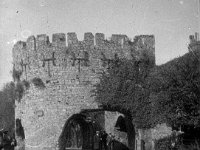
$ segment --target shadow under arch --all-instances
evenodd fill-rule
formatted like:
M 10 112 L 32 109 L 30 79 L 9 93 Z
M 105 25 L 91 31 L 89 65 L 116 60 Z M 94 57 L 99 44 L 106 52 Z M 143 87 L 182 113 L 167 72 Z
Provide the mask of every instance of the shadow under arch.
M 96 130 L 100 127 L 91 121 L 88 121 L 86 115 L 80 114 L 74 114 L 67 120 L 65 124 L 62 132 L 59 138 L 58 142 L 59 146 L 59 150 L 73 149 L 88 150 L 92 150 L 94 146 L 94 135 L 96 134 Z
M 21 137 L 19 138 L 25 139 L 25 136 L 24 129 L 21 123 L 21 119 L 17 118 L 15 121 L 16 125 L 16 130 L 15 128 L 16 132 L 16 136 Z
M 134 124 L 133 126 L 132 119 L 130 117 L 126 116 L 124 116 L 120 115 L 117 120 L 115 126 L 116 127 L 118 131 L 122 132 L 126 132 L 127 134 L 128 142 L 128 146 L 129 150 L 135 150 L 135 133 L 136 135 L 135 131 Z

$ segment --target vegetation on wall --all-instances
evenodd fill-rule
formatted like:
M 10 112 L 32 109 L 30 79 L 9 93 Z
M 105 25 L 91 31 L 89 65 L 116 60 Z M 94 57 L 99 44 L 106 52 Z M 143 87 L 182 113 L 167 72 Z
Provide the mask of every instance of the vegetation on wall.
M 24 80 L 22 81 L 21 82 L 19 77 L 18 79 L 16 83 L 12 82 L 7 83 L 0 92 L 0 129 L 3 129 L 8 130 L 10 135 L 13 136 L 15 132 L 14 130 L 15 118 L 15 101 L 16 101 L 20 102 L 24 94 L 24 93 L 30 86 L 29 82 Z M 18 77 L 20 76 L 16 76 Z
M 29 88 L 30 87 L 30 83 L 28 81 L 24 80 L 22 81 L 20 80 L 22 73 L 21 71 L 18 71 L 13 68 L 12 74 L 14 82 L 10 82 L 6 84 L 0 92 L 0 121 L 0 129 L 3 129 L 8 130 L 11 135 L 14 135 L 15 113 L 14 111 L 15 107 L 15 101 L 16 101 L 20 102 L 25 93 Z M 42 88 L 46 87 L 45 86 L 41 79 L 37 78 L 34 78 L 32 81 L 35 86 Z
M 160 139 L 157 141 L 155 141 L 155 150 L 171 150 L 172 148 L 171 138 L 170 137 L 166 137 L 162 139 Z
M 172 135 L 165 137 L 155 141 L 155 150 L 200 150 L 200 146 L 198 141 L 197 140 L 193 141 L 191 141 L 190 145 L 189 142 L 186 146 L 186 144 L 183 144 L 181 136 L 179 135 L 172 134 Z
M 20 80 L 21 74 L 22 76 L 22 71 L 19 71 L 17 70 L 13 67 L 12 75 L 13 79 L 13 81 L 15 81 L 19 82 Z
M 197 52 L 191 52 L 169 63 L 164 66 L 161 66 L 161 69 L 160 74 L 162 75 L 163 79 L 161 83 L 160 89 L 156 92 L 159 93 L 159 94 L 165 92 L 167 96 L 166 95 L 165 99 L 159 100 L 159 103 L 158 108 L 160 109 L 164 109 L 165 111 L 165 115 L 167 119 L 170 124 L 175 126 L 186 125 L 197 127 L 199 127 L 200 117 L 200 100 L 199 102 L 200 94 L 200 52 L 196 51 Z
M 185 125 L 197 127 L 200 125 L 200 65 L 200 52 L 189 52 L 183 56 L 175 59 L 161 66 L 148 67 L 149 59 L 144 59 L 139 61 L 135 60 L 126 60 L 124 59 L 115 61 L 107 71 L 102 73 L 100 78 L 100 82 L 96 84 L 94 92 L 96 101 L 103 105 L 104 108 L 111 110 L 116 110 L 124 113 L 128 113 L 132 116 L 133 120 L 138 128 L 147 128 L 154 127 L 156 124 L 165 122 L 174 127 L 178 127 L 182 125 Z
M 100 78 L 100 82 L 95 85 L 95 90 L 91 92 L 95 93 L 95 97 L 96 101 L 100 103 L 105 109 L 110 110 L 116 110 L 132 117 L 137 124 L 142 128 L 145 127 L 150 126 L 149 119 L 151 117 L 150 88 L 149 77 L 151 72 L 151 68 L 149 68 L 148 63 L 150 62 L 149 59 L 144 57 L 146 59 L 140 60 L 136 60 L 116 59 L 110 66 L 106 72 L 102 72 Z
M 19 103 L 20 102 L 26 90 L 28 90 L 30 86 L 30 83 L 28 81 L 24 80 L 22 81 L 20 81 L 15 84 L 15 99 L 16 97 L 15 101 L 16 99 Z
M 43 81 L 42 80 L 42 79 L 36 77 L 31 80 L 33 84 L 37 87 L 42 89 L 45 88 L 45 85 Z
M 7 83 L 0 92 L 0 124 L 0 129 L 3 129 L 8 131 L 10 135 L 14 135 L 14 126 L 15 114 L 14 110 L 15 106 L 15 84 L 12 82 L 8 83 Z

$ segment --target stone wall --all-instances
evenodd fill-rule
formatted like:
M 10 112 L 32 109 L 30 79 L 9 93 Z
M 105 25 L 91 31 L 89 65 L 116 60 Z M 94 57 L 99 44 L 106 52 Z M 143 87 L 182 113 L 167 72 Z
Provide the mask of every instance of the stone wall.
M 146 150 L 154 150 L 154 146 L 155 140 L 161 139 L 168 136 L 172 134 L 172 128 L 168 126 L 164 123 L 165 124 L 159 124 L 153 128 L 151 129 L 144 130 L 140 129 L 138 130 L 137 143 L 137 147 L 138 149 L 136 150 L 140 150 L 142 146 L 142 142 L 140 141 L 144 141 L 144 145 Z
M 16 102 L 16 118 L 21 119 L 25 134 L 25 146 L 26 150 L 32 149 L 30 150 L 56 149 L 58 139 L 62 131 L 64 125 L 68 118 L 84 109 L 97 109 L 98 105 L 91 96 L 91 91 L 95 83 L 98 82 L 98 72 L 105 70 L 107 66 L 102 65 L 107 63 L 108 59 L 113 59 L 115 54 L 117 54 L 119 58 L 127 58 L 129 59 L 134 56 L 138 55 L 137 58 L 140 58 L 142 51 L 138 45 L 143 45 L 149 49 L 149 57 L 155 65 L 155 50 L 154 46 L 155 42 L 154 36 L 148 35 L 137 36 L 137 40 L 131 42 L 126 35 L 112 35 L 111 40 L 105 40 L 104 34 L 100 33 L 93 34 L 88 32 L 89 33 L 85 33 L 83 41 L 79 41 L 75 33 L 67 33 L 67 39 L 64 33 L 53 34 L 52 38 L 52 42 L 49 41 L 49 37 L 44 34 L 38 35 L 37 37 L 31 36 L 24 42 L 20 41 L 15 44 L 13 50 L 13 61 L 15 70 L 22 72 L 21 80 L 25 80 L 31 83 L 30 88 L 25 92 L 23 97 L 20 102 Z M 32 82 L 35 79 L 41 79 L 45 86 L 44 88 L 39 87 Z M 138 44 L 140 41 L 144 41 L 142 43 Z
M 189 51 L 193 50 L 194 51 L 195 51 L 200 49 L 200 44 L 199 33 L 196 32 L 195 35 L 190 35 L 189 38 L 190 42 L 188 46 Z

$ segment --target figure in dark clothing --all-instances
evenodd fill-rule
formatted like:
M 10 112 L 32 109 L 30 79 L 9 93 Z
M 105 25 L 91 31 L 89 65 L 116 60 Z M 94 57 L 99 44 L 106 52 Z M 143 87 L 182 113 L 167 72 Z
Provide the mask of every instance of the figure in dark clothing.
M 110 132 L 109 135 L 107 137 L 107 146 L 108 150 L 113 150 L 114 142 L 114 138 L 115 140 L 114 134 L 113 136 Z
M 3 133 L 0 132 L 0 150 L 4 149 L 3 148 Z
M 103 148 L 104 146 L 104 150 L 108 150 L 107 149 L 107 138 L 108 134 L 104 131 L 101 131 L 100 134 L 100 150 L 103 150 Z
M 10 150 L 14 150 L 15 146 L 17 146 L 17 142 L 16 142 L 15 138 L 12 138 L 10 146 Z
M 13 138 L 12 138 L 9 136 L 7 131 L 0 131 L 0 150 L 14 150 L 14 148 L 16 145 L 16 140 Z

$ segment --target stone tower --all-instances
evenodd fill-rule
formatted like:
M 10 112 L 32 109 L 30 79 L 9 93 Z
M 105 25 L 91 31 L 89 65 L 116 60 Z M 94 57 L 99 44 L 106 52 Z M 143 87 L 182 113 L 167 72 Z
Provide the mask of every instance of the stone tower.
M 115 54 L 117 54 L 119 58 L 124 58 L 131 59 L 131 57 L 136 57 L 140 59 L 144 49 L 146 49 L 152 64 L 155 65 L 155 40 L 153 35 L 145 35 L 137 36 L 132 43 L 126 35 L 112 35 L 110 40 L 105 40 L 104 34 L 100 33 L 96 33 L 95 36 L 89 32 L 84 34 L 84 41 L 78 41 L 76 33 L 70 32 L 72 33 L 67 33 L 67 39 L 64 33 L 53 34 L 51 43 L 49 37 L 45 34 L 29 37 L 26 42 L 19 41 L 14 45 L 13 52 L 14 69 L 22 73 L 20 79 L 21 81 L 25 80 L 31 83 L 30 88 L 26 90 L 21 100 L 16 102 L 16 106 L 15 110 L 16 114 L 16 120 L 18 120 L 22 127 L 25 135 L 25 149 L 28 150 L 58 149 L 59 138 L 66 127 L 68 123 L 65 123 L 71 118 L 77 118 L 77 122 L 81 122 L 82 118 L 79 116 L 73 116 L 89 110 L 98 110 L 99 106 L 94 100 L 90 92 L 93 88 L 93 85 L 98 82 L 98 74 L 102 69 L 106 69 L 107 65 L 102 65 L 108 63 L 108 61 L 114 58 Z M 109 122 L 104 120 L 104 124 L 107 128 L 104 130 L 108 130 Z M 106 117 L 106 113 L 99 111 L 98 114 L 102 114 Z M 84 120 L 91 120 L 91 116 Z M 94 117 L 95 113 L 92 116 L 98 120 L 98 116 Z M 78 131 L 79 126 L 77 126 Z
M 200 48 L 200 44 L 199 33 L 196 32 L 195 35 L 190 35 L 189 38 L 190 42 L 188 46 L 188 50 L 191 51 L 191 50 L 195 51 L 199 49 Z

